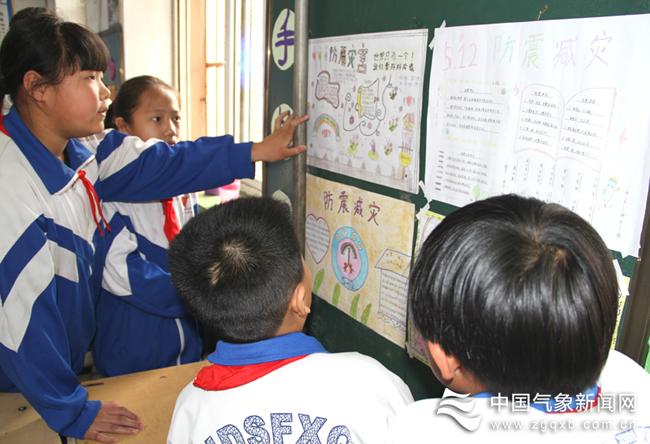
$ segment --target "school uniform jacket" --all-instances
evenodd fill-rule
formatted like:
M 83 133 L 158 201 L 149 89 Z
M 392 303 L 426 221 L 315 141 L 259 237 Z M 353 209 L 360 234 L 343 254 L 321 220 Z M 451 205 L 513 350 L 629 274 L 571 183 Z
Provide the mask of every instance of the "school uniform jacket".
M 196 321 L 189 317 L 171 283 L 167 257 L 169 242 L 164 232 L 165 216 L 161 201 L 133 202 L 105 202 L 104 206 L 112 231 L 106 236 L 107 248 L 101 292 L 97 307 L 97 332 L 93 347 L 94 363 L 101 374 L 111 376 L 198 361 L 202 352 L 202 342 Z M 194 193 L 173 198 L 174 213 L 181 226 L 196 213 L 197 199 Z
M 14 107 L 4 118 L 4 127 L 10 136 L 0 133 L 0 212 L 2 216 L 0 244 L 0 391 L 19 390 L 52 428 L 65 436 L 82 437 L 100 409 L 99 401 L 88 401 L 86 390 L 77 383 L 77 373 L 82 369 L 83 359 L 95 331 L 95 302 L 100 288 L 103 257 L 105 253 L 104 237 L 98 232 L 103 222 L 94 223 L 98 216 L 97 203 L 90 198 L 88 184 L 93 184 L 99 197 L 109 200 L 153 200 L 206 188 L 253 173 L 249 146 L 238 146 L 229 138 L 203 139 L 196 143 L 181 144 L 173 149 L 163 143 L 146 142 L 112 131 L 82 141 L 71 139 L 66 148 L 67 166 L 46 149 L 23 124 Z
M 482 393 L 471 397 L 455 398 L 453 392 L 446 390 L 443 399 L 420 400 L 400 410 L 390 423 L 392 444 L 417 443 L 423 444 L 446 443 L 548 443 L 592 443 L 597 444 L 650 443 L 650 374 L 629 358 L 616 351 L 611 351 L 596 386 L 586 390 L 578 397 L 543 394 L 533 396 L 528 403 L 512 402 L 513 398 L 501 397 L 497 394 Z M 522 399 L 521 394 L 515 394 L 515 399 Z
M 212 365 L 201 370 L 196 379 L 183 390 L 177 399 L 167 440 L 168 444 L 205 443 L 289 442 L 293 443 L 312 442 L 347 444 L 382 444 L 387 438 L 388 418 L 397 410 L 412 401 L 411 393 L 403 381 L 372 358 L 356 353 L 327 353 L 315 339 L 301 333 L 293 333 L 250 344 L 232 344 L 219 342 L 214 353 L 208 357 Z

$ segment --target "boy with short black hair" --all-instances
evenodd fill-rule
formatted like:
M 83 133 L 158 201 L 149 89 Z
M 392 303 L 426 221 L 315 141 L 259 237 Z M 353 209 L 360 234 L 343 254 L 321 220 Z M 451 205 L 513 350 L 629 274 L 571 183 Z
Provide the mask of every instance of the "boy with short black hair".
M 328 354 L 316 339 L 301 333 L 311 305 L 311 273 L 304 263 L 287 206 L 270 198 L 245 198 L 219 205 L 190 220 L 173 242 L 169 251 L 172 281 L 190 311 L 206 329 L 222 339 L 208 358 L 212 365 L 202 369 L 193 383 L 184 388 L 177 401 L 168 438 L 169 443 L 249 442 L 294 442 L 383 443 L 388 437 L 388 417 L 413 399 L 404 382 L 373 359 L 356 353 Z
M 409 307 L 412 321 L 425 339 L 433 373 L 448 389 L 441 399 L 419 401 L 402 410 L 392 422 L 393 442 L 459 442 L 496 439 L 516 442 L 550 438 L 541 432 L 553 430 L 553 440 L 593 439 L 606 441 L 650 438 L 650 376 L 631 360 L 610 348 L 617 312 L 618 287 L 610 253 L 596 231 L 582 218 L 559 205 L 513 195 L 504 195 L 473 203 L 450 214 L 426 239 L 410 276 Z M 467 399 L 444 399 L 455 396 L 453 392 L 471 394 Z M 594 428 L 589 426 L 598 421 L 608 426 Z

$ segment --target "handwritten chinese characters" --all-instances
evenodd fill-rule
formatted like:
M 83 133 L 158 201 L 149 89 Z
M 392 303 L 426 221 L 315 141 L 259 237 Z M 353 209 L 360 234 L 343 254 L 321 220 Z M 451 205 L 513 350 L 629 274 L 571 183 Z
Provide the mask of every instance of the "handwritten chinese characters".
M 312 117 L 308 125 L 308 164 L 410 192 L 417 192 L 419 168 L 419 149 L 421 101 L 427 31 L 423 29 L 397 32 L 336 37 L 310 40 L 308 103 L 309 113 Z
M 306 261 L 314 276 L 314 293 L 365 325 L 399 345 L 404 346 L 406 334 L 406 302 L 414 223 L 414 208 L 412 204 L 351 186 L 307 175 Z
M 610 248 L 626 254 L 637 254 L 650 173 L 649 155 L 644 148 L 650 143 L 647 129 L 650 113 L 645 98 L 650 97 L 650 84 L 646 78 L 650 62 L 637 51 L 639 39 L 650 38 L 650 15 L 641 15 L 472 26 L 437 29 L 430 84 L 429 110 L 427 120 L 427 146 L 426 185 L 434 198 L 458 206 L 492 195 L 513 192 L 559 203 L 575 211 L 594 225 Z

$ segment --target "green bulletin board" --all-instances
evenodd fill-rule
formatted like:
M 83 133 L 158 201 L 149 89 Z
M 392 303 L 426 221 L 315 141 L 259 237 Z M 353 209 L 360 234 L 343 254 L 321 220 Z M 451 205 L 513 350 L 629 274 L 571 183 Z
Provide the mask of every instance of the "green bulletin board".
M 429 28 L 429 40 L 434 36 L 434 29 L 445 21 L 447 26 L 453 26 L 633 14 L 650 13 L 650 2 L 638 0 L 522 0 L 460 0 L 453 2 L 437 0 L 405 0 L 397 3 L 392 0 L 311 0 L 309 4 L 309 38 L 316 38 L 355 34 Z M 380 336 L 324 301 L 316 297 L 308 326 L 309 332 L 321 340 L 330 351 L 357 351 L 373 356 L 406 381 L 416 399 L 440 396 L 442 388 L 426 365 L 408 356 L 406 351 Z M 415 204 L 416 209 L 427 203 L 422 193 L 417 195 L 310 166 L 308 173 L 332 181 L 345 184 Z M 268 84 L 268 121 L 275 108 L 282 103 L 292 104 L 293 69 L 281 70 L 269 59 Z M 291 163 L 285 162 L 267 168 L 265 180 L 266 193 L 271 194 L 278 188 L 291 196 Z M 280 11 L 286 8 L 294 9 L 294 2 L 286 0 L 272 1 L 269 10 L 269 36 Z M 631 277 L 638 260 L 631 256 L 623 258 L 618 252 L 612 252 L 624 275 Z M 426 122 L 426 112 L 428 105 L 428 81 L 431 65 L 431 51 L 427 51 L 421 121 Z M 422 123 L 420 141 L 420 178 L 424 177 L 426 135 L 426 125 Z M 443 202 L 432 201 L 430 209 L 444 216 L 456 208 Z

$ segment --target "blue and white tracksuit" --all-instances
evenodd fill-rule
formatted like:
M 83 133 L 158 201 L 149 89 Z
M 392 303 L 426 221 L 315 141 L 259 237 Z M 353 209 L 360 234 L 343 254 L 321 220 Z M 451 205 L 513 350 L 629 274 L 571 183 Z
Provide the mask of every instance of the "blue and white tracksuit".
M 0 391 L 20 390 L 53 430 L 67 436 L 82 438 L 100 409 L 100 401 L 88 401 L 86 390 L 78 384 L 77 376 L 95 332 L 95 303 L 100 290 L 106 243 L 95 222 L 96 211 L 91 210 L 90 198 L 82 176 L 92 183 L 100 198 L 109 201 L 153 200 L 211 187 L 254 174 L 249 144 L 235 145 L 230 137 L 201 139 L 195 143 L 178 144 L 175 148 L 154 140 L 147 142 L 112 131 L 82 141 L 71 139 L 66 147 L 67 165 L 58 159 L 40 143 L 24 124 L 14 107 L 4 119 L 4 125 L 11 137 L 0 133 L 0 214 L 2 218 L 0 240 Z
M 112 231 L 107 237 L 107 251 L 100 298 L 97 307 L 97 333 L 93 347 L 93 356 L 96 367 L 103 374 L 111 376 L 197 361 L 201 357 L 202 343 L 196 322 L 188 316 L 171 283 L 167 260 L 168 240 L 164 232 L 165 215 L 160 200 L 140 203 L 105 202 L 104 206 Z M 191 195 L 173 198 L 174 211 L 181 226 L 195 213 L 196 197 Z
M 297 332 L 252 343 L 234 344 L 219 342 L 214 353 L 208 357 L 213 365 L 202 369 L 195 380 L 183 389 L 177 399 L 167 439 L 167 444 L 226 443 L 272 443 L 384 444 L 388 436 L 388 421 L 393 414 L 413 401 L 410 390 L 402 380 L 373 358 L 355 352 L 326 354 L 315 338 Z

